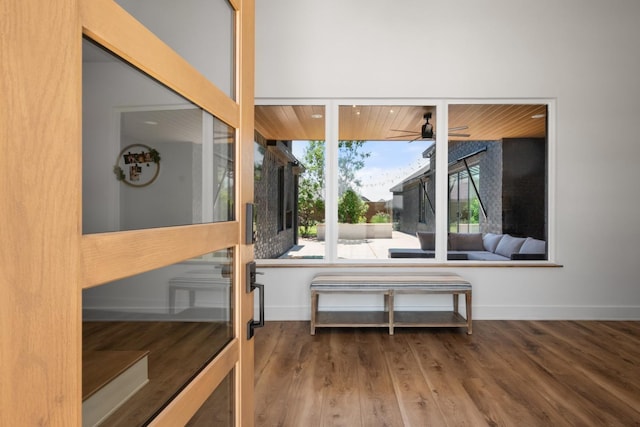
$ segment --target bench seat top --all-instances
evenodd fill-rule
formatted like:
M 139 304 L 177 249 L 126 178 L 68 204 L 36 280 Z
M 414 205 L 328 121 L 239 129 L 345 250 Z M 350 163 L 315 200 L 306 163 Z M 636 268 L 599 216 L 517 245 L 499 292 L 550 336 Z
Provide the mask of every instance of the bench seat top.
M 443 273 L 349 273 L 347 274 L 318 274 L 312 280 L 310 286 L 311 290 L 364 290 L 377 290 L 392 289 L 396 290 L 409 289 L 438 290 L 471 290 L 471 284 L 456 274 Z

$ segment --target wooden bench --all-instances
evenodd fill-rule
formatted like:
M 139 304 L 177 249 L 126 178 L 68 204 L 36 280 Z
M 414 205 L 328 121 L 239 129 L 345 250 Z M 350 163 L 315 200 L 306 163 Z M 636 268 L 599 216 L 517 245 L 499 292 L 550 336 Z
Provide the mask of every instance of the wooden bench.
M 389 335 L 393 335 L 395 327 L 466 327 L 468 335 L 472 333 L 472 288 L 470 283 L 456 274 L 444 273 L 382 273 L 319 274 L 315 276 L 310 284 L 311 298 L 311 335 L 315 335 L 315 329 L 319 327 L 389 327 Z M 384 311 L 319 311 L 319 294 L 363 294 L 361 293 L 384 295 Z M 394 305 L 394 296 L 401 294 L 453 294 L 453 311 L 396 311 Z M 465 296 L 466 318 L 460 314 L 458 301 L 461 294 Z
M 196 292 L 207 291 L 217 291 L 225 293 L 225 300 L 228 300 L 227 296 L 230 291 L 231 285 L 231 279 L 222 276 L 213 269 L 199 270 L 187 271 L 184 276 L 171 278 L 169 281 L 169 314 L 175 314 L 178 310 L 176 303 L 176 295 L 179 290 L 188 291 L 189 301 L 188 309 L 195 307 Z

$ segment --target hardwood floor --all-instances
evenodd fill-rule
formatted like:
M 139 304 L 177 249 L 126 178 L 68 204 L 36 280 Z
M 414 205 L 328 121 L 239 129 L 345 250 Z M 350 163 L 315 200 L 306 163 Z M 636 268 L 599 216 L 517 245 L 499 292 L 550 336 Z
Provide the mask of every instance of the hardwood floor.
M 97 321 L 83 322 L 83 349 L 86 353 L 107 350 L 139 350 L 148 351 L 149 369 L 149 382 L 137 392 L 122 406 L 104 421 L 100 426 L 136 426 L 145 425 L 149 419 L 227 343 L 233 334 L 228 323 L 218 322 L 174 321 L 181 316 L 176 314 L 173 321 L 117 321 L 103 322 Z M 225 419 L 229 417 L 220 408 L 230 406 L 224 402 L 229 398 L 222 393 L 213 395 L 207 407 L 217 408 L 216 412 Z M 209 422 L 197 422 L 193 420 L 190 425 L 209 426 L 213 412 L 208 410 Z
M 268 322 L 264 328 L 257 331 L 255 341 L 256 426 L 348 426 L 640 426 L 640 322 L 542 321 L 474 321 L 474 333 L 470 336 L 458 329 L 397 329 L 394 336 L 389 336 L 385 328 L 336 328 L 318 329 L 315 336 L 309 335 L 309 322 Z

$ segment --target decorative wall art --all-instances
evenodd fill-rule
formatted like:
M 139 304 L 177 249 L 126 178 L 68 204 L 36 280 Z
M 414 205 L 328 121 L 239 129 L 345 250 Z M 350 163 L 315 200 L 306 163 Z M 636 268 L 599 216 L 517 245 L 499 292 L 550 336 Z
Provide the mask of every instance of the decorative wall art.
M 144 144 L 133 144 L 123 148 L 117 159 L 113 170 L 118 180 L 128 185 L 135 187 L 143 187 L 149 185 L 157 178 L 159 171 L 161 158 L 158 151 Z

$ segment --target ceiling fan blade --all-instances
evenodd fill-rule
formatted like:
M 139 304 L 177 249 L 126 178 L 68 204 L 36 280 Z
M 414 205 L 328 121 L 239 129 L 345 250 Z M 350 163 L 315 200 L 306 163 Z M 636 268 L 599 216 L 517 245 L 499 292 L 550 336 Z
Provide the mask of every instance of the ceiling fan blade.
M 448 132 L 455 131 L 465 130 L 469 128 L 467 125 L 463 125 L 465 126 L 452 127 L 448 129 L 450 131 Z
M 468 134 L 463 134 L 453 133 L 449 133 L 448 136 L 451 137 L 469 137 L 472 135 Z
M 422 135 L 410 135 L 406 134 L 408 135 L 403 135 L 391 136 L 384 138 L 387 140 L 394 140 L 405 141 L 412 138 L 417 137 L 415 136 L 419 137 Z
M 419 135 L 419 136 L 407 142 L 409 142 L 409 143 L 419 140 L 423 139 L 421 135 Z
M 417 134 L 420 133 L 419 131 L 411 130 L 392 129 L 390 129 L 390 130 L 390 131 L 401 132 Z

